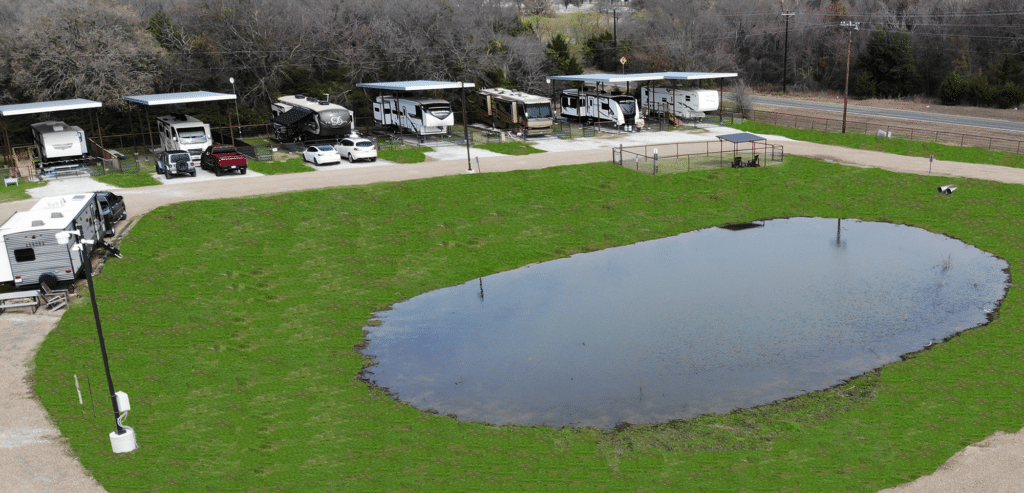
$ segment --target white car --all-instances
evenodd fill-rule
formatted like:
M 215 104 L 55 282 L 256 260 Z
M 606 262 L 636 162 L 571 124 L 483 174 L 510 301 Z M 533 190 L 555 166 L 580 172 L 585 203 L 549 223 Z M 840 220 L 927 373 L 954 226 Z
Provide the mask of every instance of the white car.
M 372 162 L 376 161 L 377 157 L 377 149 L 373 141 L 365 138 L 351 136 L 344 139 L 335 147 L 341 155 L 345 155 L 350 162 L 354 162 L 360 159 L 366 159 Z
M 326 164 L 336 164 L 341 162 L 341 156 L 337 150 L 331 145 L 314 145 L 308 147 L 303 153 L 303 160 L 317 165 Z

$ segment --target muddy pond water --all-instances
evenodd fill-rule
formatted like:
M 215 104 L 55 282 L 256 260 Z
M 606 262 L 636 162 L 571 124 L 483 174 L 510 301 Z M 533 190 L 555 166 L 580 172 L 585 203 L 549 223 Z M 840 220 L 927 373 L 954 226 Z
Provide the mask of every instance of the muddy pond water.
M 884 223 L 815 218 L 774 219 L 728 228 L 711 228 L 528 266 L 416 296 L 375 315 L 382 325 L 367 327 L 369 343 L 363 352 L 379 363 L 364 370 L 365 378 L 419 409 L 457 415 L 458 420 L 505 424 L 612 427 L 619 423 L 653 423 L 755 406 L 825 388 L 884 365 L 966 329 L 982 325 L 1001 302 L 1009 283 L 1008 263 L 963 242 L 917 228 Z

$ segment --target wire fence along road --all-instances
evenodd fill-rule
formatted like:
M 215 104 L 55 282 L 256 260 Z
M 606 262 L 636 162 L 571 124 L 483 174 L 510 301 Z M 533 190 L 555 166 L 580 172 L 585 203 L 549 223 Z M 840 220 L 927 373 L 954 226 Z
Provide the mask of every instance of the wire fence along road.
M 915 111 L 890 109 L 850 105 L 847 110 L 847 114 L 915 121 L 984 129 L 1018 132 L 1024 133 L 1024 122 L 939 114 Z M 843 113 L 843 104 L 792 100 L 757 96 L 752 96 L 752 101 L 756 104 L 769 106 L 798 108 L 816 111 Z

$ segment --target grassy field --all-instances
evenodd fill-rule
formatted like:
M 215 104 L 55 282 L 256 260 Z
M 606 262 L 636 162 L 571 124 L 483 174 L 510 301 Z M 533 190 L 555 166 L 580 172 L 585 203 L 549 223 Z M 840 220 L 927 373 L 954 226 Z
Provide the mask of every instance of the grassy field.
M 1019 168 L 1024 167 L 1024 155 L 992 151 L 971 147 L 962 147 L 917 141 L 881 138 L 869 135 L 855 134 L 827 133 L 822 131 L 803 129 L 796 129 L 757 122 L 747 121 L 733 126 L 737 129 L 758 134 L 768 134 L 784 136 L 797 140 L 869 150 L 916 157 L 928 157 L 934 155 L 936 160 L 998 165 Z
M 315 171 L 304 163 L 301 157 L 287 159 L 283 161 L 261 162 L 261 161 L 250 160 L 248 164 L 249 168 L 256 172 L 267 175 L 307 172 Z
M 121 188 L 131 188 L 158 185 L 162 183 L 151 175 L 154 171 L 151 166 L 142 166 L 138 172 L 134 173 L 114 173 L 92 177 L 97 181 Z
M 426 158 L 425 153 L 434 149 L 427 147 L 403 147 L 405 148 L 390 150 L 378 150 L 378 158 L 389 161 L 401 164 L 407 164 L 425 162 Z
M 12 202 L 32 198 L 27 191 L 32 188 L 40 187 L 45 185 L 45 183 L 28 181 L 27 179 L 22 178 L 17 185 L 11 185 L 3 187 L 0 191 L 0 202 Z
M 962 178 L 953 196 L 934 192 L 947 178 L 900 174 L 789 157 L 786 164 L 754 169 L 701 171 L 651 177 L 605 163 L 504 173 L 464 175 L 242 199 L 183 203 L 157 209 L 143 218 L 120 245 L 125 259 L 110 259 L 96 283 L 115 385 L 129 394 L 133 409 L 126 423 L 135 427 L 141 448 L 132 454 L 112 455 L 108 435 L 113 426 L 88 298 L 79 298 L 42 345 L 35 360 L 35 391 L 86 468 L 110 491 L 582 491 L 876 491 L 932 472 L 955 452 L 997 430 L 1016 432 L 1022 425 L 1024 330 L 1018 290 L 1011 289 L 994 322 L 836 387 L 765 406 L 658 425 L 622 426 L 615 430 L 488 425 L 462 422 L 409 408 L 356 379 L 366 360 L 358 351 L 372 312 L 421 293 L 537 262 L 728 223 L 792 216 L 853 218 L 908 224 L 955 237 L 1008 260 L 1013 277 L 1024 259 L 1022 187 Z M 73 377 L 92 384 L 96 411 L 78 404 Z

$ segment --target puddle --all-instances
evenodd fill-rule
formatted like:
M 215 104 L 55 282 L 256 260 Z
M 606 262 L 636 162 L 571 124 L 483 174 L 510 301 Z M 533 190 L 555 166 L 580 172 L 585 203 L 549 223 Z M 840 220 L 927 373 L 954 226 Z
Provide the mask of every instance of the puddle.
M 379 363 L 364 370 L 365 378 L 419 409 L 457 415 L 458 420 L 505 424 L 612 427 L 620 422 L 653 423 L 751 407 L 829 387 L 985 322 L 1004 297 L 1009 281 L 1007 262 L 957 240 L 912 227 L 852 220 L 790 218 L 713 228 L 533 265 L 420 295 L 375 315 L 382 325 L 370 327 L 365 353 Z

